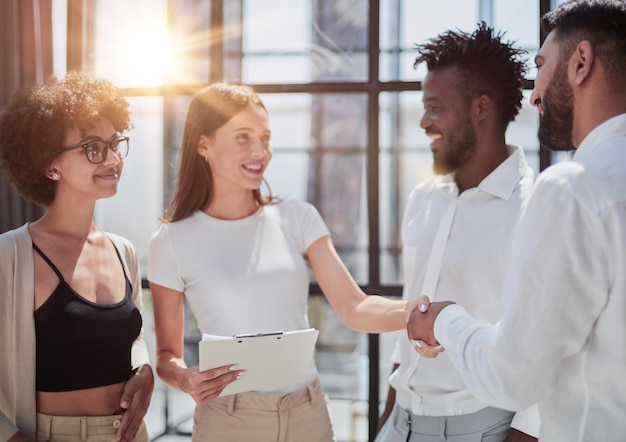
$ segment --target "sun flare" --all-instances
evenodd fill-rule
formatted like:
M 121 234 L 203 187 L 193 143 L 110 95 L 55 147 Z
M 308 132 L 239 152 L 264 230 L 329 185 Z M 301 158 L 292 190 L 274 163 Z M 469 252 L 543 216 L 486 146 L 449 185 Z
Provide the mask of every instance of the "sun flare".
M 167 36 L 157 30 L 148 30 L 154 32 L 140 32 L 129 41 L 119 55 L 122 66 L 125 66 L 123 74 L 125 82 L 135 85 L 145 86 L 160 86 L 166 81 L 172 57 L 171 45 Z
M 97 39 L 96 52 L 97 72 L 123 87 L 157 87 L 166 83 L 173 62 L 172 43 L 169 37 L 165 17 L 158 16 L 143 16 L 139 20 L 125 21 L 118 20 L 114 23 L 102 26 Z

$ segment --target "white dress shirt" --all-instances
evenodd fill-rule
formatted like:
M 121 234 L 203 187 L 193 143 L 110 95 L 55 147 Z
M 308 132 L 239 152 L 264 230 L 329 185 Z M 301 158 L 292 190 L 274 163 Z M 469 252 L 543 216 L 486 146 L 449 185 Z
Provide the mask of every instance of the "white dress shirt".
M 444 309 L 435 322 L 435 335 L 462 374 L 471 391 L 484 401 L 503 408 L 520 408 L 540 401 L 541 430 L 539 440 L 553 442 L 605 442 L 626 441 L 626 113 L 596 127 L 583 141 L 571 161 L 555 164 L 540 175 L 521 217 L 512 250 L 512 260 L 505 284 L 505 307 L 501 322 L 496 326 L 478 320 L 478 315 L 461 307 L 464 303 Z
M 426 294 L 437 300 L 452 300 L 467 307 L 472 314 L 489 323 L 495 323 L 501 316 L 503 304 L 502 291 L 515 225 L 521 212 L 521 208 L 531 191 L 535 174 L 527 164 L 521 147 L 509 147 L 510 156 L 476 187 L 465 191 L 459 195 L 453 174 L 435 177 L 417 186 L 410 194 L 402 225 L 403 258 L 405 281 L 403 299 L 412 299 L 419 294 Z M 445 353 L 433 359 L 420 358 L 405 337 L 399 339 L 394 362 L 401 364 L 390 378 L 390 384 L 396 391 L 396 399 L 399 405 L 415 414 L 429 416 L 451 416 L 474 413 L 488 406 L 484 401 L 478 399 L 471 393 Z M 528 412 L 533 415 L 529 424 L 521 423 L 515 427 L 529 434 L 536 434 L 538 429 L 537 408 Z

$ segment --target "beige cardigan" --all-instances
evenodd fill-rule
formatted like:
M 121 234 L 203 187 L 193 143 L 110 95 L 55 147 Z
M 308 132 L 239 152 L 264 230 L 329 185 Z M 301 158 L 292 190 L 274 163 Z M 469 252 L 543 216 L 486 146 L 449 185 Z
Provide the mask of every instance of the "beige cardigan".
M 34 296 L 34 271 L 32 241 L 28 229 L 28 223 L 20 228 L 0 235 L 0 441 L 6 441 L 19 430 L 34 440 L 36 435 L 35 355 Z M 133 246 L 129 241 L 117 235 L 107 234 L 119 251 L 133 287 L 133 299 L 139 310 L 143 310 L 140 272 Z M 132 368 L 149 363 L 149 356 L 142 332 L 132 347 Z

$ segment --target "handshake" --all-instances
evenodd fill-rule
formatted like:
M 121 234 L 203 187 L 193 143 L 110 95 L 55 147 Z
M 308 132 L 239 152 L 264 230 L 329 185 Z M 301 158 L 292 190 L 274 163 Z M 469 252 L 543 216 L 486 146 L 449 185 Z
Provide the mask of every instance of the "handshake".
M 436 358 L 444 349 L 437 341 L 434 335 L 434 324 L 437 317 L 444 308 L 455 303 L 450 301 L 436 302 L 431 302 L 427 296 L 420 296 L 415 300 L 410 302 L 407 308 L 407 333 L 412 345 L 421 356 L 427 358 Z

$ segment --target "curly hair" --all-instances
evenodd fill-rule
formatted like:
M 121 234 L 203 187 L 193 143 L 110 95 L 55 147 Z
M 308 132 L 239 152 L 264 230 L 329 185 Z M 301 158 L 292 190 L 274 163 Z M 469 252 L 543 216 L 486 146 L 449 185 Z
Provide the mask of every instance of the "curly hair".
M 167 215 L 164 221 L 171 222 L 186 218 L 196 211 L 205 207 L 213 199 L 213 178 L 210 166 L 197 152 L 198 144 L 201 136 L 211 137 L 215 132 L 232 118 L 249 106 L 255 106 L 267 111 L 262 101 L 256 92 L 249 85 L 225 82 L 215 82 L 198 91 L 194 96 L 189 107 L 184 129 L 181 150 L 181 155 L 174 197 L 166 213 Z M 258 188 L 253 191 L 254 198 L 261 205 L 269 204 L 273 200 L 269 186 L 265 181 L 269 192 L 269 196 L 263 196 Z
M 70 72 L 62 79 L 51 77 L 47 84 L 25 87 L 14 93 L 7 107 L 0 117 L 0 164 L 6 171 L 10 180 L 23 197 L 45 207 L 49 206 L 54 200 L 56 189 L 56 182 L 49 179 L 44 172 L 62 152 L 66 135 L 69 130 L 76 128 L 83 134 L 100 118 L 108 119 L 119 134 L 131 127 L 128 102 L 121 96 L 120 90 L 107 80 L 88 78 L 80 72 Z
M 476 31 L 471 34 L 459 30 L 453 31 L 449 30 L 424 43 L 415 45 L 415 49 L 419 52 L 414 64 L 415 69 L 421 62 L 426 62 L 429 71 L 450 67 L 454 67 L 465 84 L 465 92 L 471 96 L 486 94 L 495 102 L 501 116 L 501 122 L 504 128 L 513 120 L 521 108 L 524 79 L 527 69 L 524 56 L 527 52 L 522 49 L 513 47 L 510 41 L 502 41 L 504 33 L 495 33 L 494 29 L 487 26 L 485 22 L 480 22 Z
M 542 29 L 548 34 L 557 28 L 554 34 L 555 40 L 561 47 L 561 61 L 569 58 L 576 45 L 583 40 L 587 40 L 593 45 L 596 55 L 606 69 L 609 80 L 614 88 L 619 91 L 623 90 L 626 67 L 626 2 L 622 0 L 570 0 L 544 15 L 541 20 Z

